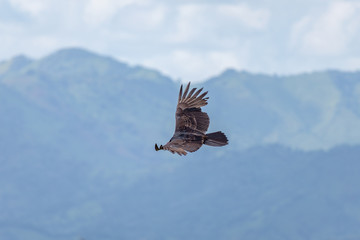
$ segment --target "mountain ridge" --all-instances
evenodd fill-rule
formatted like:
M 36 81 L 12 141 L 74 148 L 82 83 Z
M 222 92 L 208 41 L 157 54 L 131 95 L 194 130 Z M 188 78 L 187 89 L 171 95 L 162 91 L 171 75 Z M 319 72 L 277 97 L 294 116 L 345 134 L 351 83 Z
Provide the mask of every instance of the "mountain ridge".
M 110 56 L 94 52 L 85 48 L 77 47 L 67 47 L 55 51 L 49 54 L 35 60 L 25 55 L 21 54 L 7 60 L 3 58 L 0 62 L 0 67 L 2 63 L 3 64 L 8 64 L 12 62 L 17 62 L 20 60 L 28 62 L 37 61 L 51 61 L 52 58 L 59 60 L 62 58 L 67 59 L 81 59 L 98 58 L 125 66 L 133 68 L 141 68 L 146 69 L 150 71 L 154 71 L 164 76 L 164 74 L 161 74 L 161 69 L 157 70 L 156 69 L 137 64 L 131 66 L 123 61 L 120 61 Z M 212 77 L 210 77 L 201 83 L 217 78 L 217 77 L 233 73 L 239 75 L 251 75 L 259 77 L 270 77 L 289 78 L 298 76 L 305 77 L 314 74 L 321 74 L 325 73 L 332 74 L 342 74 L 350 76 L 354 74 L 359 74 L 360 70 L 347 71 L 334 69 L 318 70 L 299 73 L 282 74 L 276 73 L 271 74 L 258 72 L 250 72 L 246 70 L 239 70 L 230 67 Z M 170 79 L 172 77 L 165 76 Z
M 202 87 L 209 92 L 209 104 L 203 108 L 211 119 L 209 131 L 221 130 L 228 136 L 229 145 L 219 148 L 205 146 L 183 158 L 165 151 L 155 152 L 154 143 L 163 144 L 169 140 L 174 130 L 179 83 L 155 70 L 119 63 L 114 59 L 87 52 L 68 49 L 41 59 L 28 61 L 22 57 L 11 60 L 0 65 L 0 239 L 22 240 L 27 239 L 59 240 L 68 239 L 175 239 L 265 239 L 274 240 L 301 239 L 328 240 L 360 236 L 359 188 L 360 122 L 360 85 L 358 73 L 327 72 L 287 77 L 260 75 L 230 70 L 194 87 Z
M 224 128 L 230 135 L 231 146 L 244 149 L 255 144 L 278 143 L 296 148 L 307 149 L 328 149 L 339 144 L 360 144 L 360 119 L 360 110 L 357 106 L 360 102 L 360 72 L 327 71 L 287 76 L 257 74 L 229 69 L 201 84 L 205 89 L 210 91 L 209 105 L 203 109 L 209 112 L 211 123 L 210 128 L 215 130 Z M 22 67 L 0 74 L 0 82 L 22 93 L 30 99 L 57 111 L 71 110 L 77 112 L 88 109 L 95 119 L 99 119 L 103 107 L 112 106 L 112 112 L 107 111 L 102 117 L 116 119 L 114 113 L 118 110 L 111 101 L 119 101 L 119 108 L 123 108 L 133 113 L 117 117 L 127 119 L 129 126 L 134 125 L 133 129 L 137 129 L 142 123 L 131 124 L 130 122 L 162 115 L 163 117 L 151 121 L 158 122 L 173 118 L 178 88 L 178 83 L 158 71 L 138 66 L 133 67 L 109 57 L 96 54 L 86 50 L 75 48 L 68 48 L 56 52 L 38 60 L 32 60 Z M 151 112 L 149 108 L 141 108 L 150 103 L 154 106 L 158 105 L 159 112 Z M 168 122 L 166 131 L 172 132 L 173 123 Z M 131 109 L 127 102 L 133 104 L 142 111 Z M 151 130 L 150 126 L 141 131 Z M 139 116 L 145 111 L 147 115 Z M 194 86 L 201 86 L 195 82 Z

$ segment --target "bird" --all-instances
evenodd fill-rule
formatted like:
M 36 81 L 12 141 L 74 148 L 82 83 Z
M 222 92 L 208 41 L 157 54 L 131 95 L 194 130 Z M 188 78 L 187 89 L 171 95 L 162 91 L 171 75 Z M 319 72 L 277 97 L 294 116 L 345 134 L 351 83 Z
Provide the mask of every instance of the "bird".
M 195 88 L 190 89 L 190 81 L 183 92 L 183 84 L 180 88 L 175 117 L 176 122 L 175 125 L 175 132 L 167 144 L 159 146 L 155 143 L 155 151 L 166 150 L 174 154 L 176 153 L 181 156 L 185 155 L 189 152 L 196 152 L 202 145 L 215 146 L 224 146 L 228 144 L 228 140 L 225 134 L 220 131 L 210 133 L 206 133 L 208 129 L 210 121 L 208 114 L 200 109 L 207 104 L 209 97 L 205 97 L 208 93 L 207 91 L 202 93 L 203 88 L 199 89 Z

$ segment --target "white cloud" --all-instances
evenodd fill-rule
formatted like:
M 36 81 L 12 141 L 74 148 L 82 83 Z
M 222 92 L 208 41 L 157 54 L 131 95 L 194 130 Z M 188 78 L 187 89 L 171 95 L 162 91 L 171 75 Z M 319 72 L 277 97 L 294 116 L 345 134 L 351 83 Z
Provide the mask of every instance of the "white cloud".
M 270 11 L 267 9 L 253 9 L 245 4 L 185 4 L 177 7 L 177 15 L 175 21 L 176 22 L 175 31 L 170 33 L 167 40 L 178 43 L 192 41 L 198 38 L 209 38 L 207 39 L 216 38 L 222 38 L 227 36 L 222 36 L 221 32 L 230 30 L 231 28 L 233 33 L 242 29 L 245 30 L 249 29 L 262 30 L 267 26 L 270 18 Z
M 86 22 L 90 24 L 99 25 L 109 20 L 121 9 L 128 6 L 136 4 L 142 4 L 144 0 L 89 0 L 89 1 L 85 7 L 85 15 L 84 17 Z
M 169 35 L 165 38 L 171 42 L 179 43 L 180 42 L 185 42 L 190 41 L 201 33 L 201 29 L 203 29 L 205 21 L 204 18 L 204 14 L 205 10 L 203 6 L 197 5 L 184 5 L 178 7 L 177 12 L 177 16 L 174 24 L 175 26 L 175 31 L 171 30 Z
M 107 55 L 117 56 L 121 59 L 136 64 L 144 64 L 182 79 L 203 80 L 213 74 L 217 74 L 225 68 L 232 67 L 265 73 L 277 73 L 281 74 L 335 68 L 350 70 L 359 69 L 359 49 L 357 40 L 360 36 L 360 15 L 359 4 L 354 1 L 339 1 L 329 0 L 327 5 L 320 9 L 318 3 L 289 3 L 286 7 L 291 8 L 285 13 L 278 7 L 284 5 L 277 1 L 270 3 L 254 3 L 247 0 L 237 4 L 232 1 L 179 1 L 175 2 L 166 0 L 89 0 L 67 1 L 45 0 L 0 0 L 0 59 L 6 59 L 20 53 L 28 54 L 32 57 L 40 57 L 60 48 L 75 45 Z M 286 48 L 286 36 L 292 27 L 292 48 Z
M 262 29 L 266 27 L 269 21 L 270 17 L 270 11 L 267 9 L 252 9 L 248 6 L 245 4 L 241 4 L 233 5 L 227 4 L 225 5 L 221 5 L 218 7 L 218 11 L 222 16 L 230 18 L 232 20 L 238 21 L 242 23 L 244 25 L 250 28 L 258 29 Z
M 128 9 L 126 12 L 122 12 L 119 18 L 123 25 L 124 26 L 131 31 L 136 31 L 149 30 L 153 29 L 157 27 L 163 23 L 167 13 L 167 8 L 162 5 L 156 5 L 152 6 L 143 6 L 132 9 Z
M 360 56 L 358 57 L 349 57 L 345 60 L 344 61 L 342 65 L 338 67 L 340 68 L 347 71 L 351 71 L 355 69 L 358 70 L 360 70 Z
M 169 54 L 156 57 L 144 60 L 143 64 L 159 69 L 162 68 L 163 72 L 178 79 L 179 79 L 180 77 L 181 81 L 188 82 L 188 81 L 197 82 L 203 81 L 210 77 L 211 77 L 230 67 L 236 68 L 240 68 L 245 65 L 241 60 L 241 58 L 232 52 L 224 51 L 211 51 L 203 53 L 204 52 L 194 52 L 187 50 L 176 50 Z
M 318 16 L 305 16 L 300 20 L 294 24 L 291 38 L 292 46 L 296 48 L 300 47 L 301 51 L 308 54 L 327 55 L 336 55 L 345 53 L 348 49 L 349 43 L 351 42 L 358 32 L 360 27 L 360 3 L 343 1 L 337 1 L 330 4 L 324 13 Z
M 9 0 L 11 5 L 16 8 L 27 13 L 28 13 L 33 16 L 37 16 L 38 15 L 46 9 L 49 3 L 44 0 L 34 0 L 30 1 L 26 0 Z

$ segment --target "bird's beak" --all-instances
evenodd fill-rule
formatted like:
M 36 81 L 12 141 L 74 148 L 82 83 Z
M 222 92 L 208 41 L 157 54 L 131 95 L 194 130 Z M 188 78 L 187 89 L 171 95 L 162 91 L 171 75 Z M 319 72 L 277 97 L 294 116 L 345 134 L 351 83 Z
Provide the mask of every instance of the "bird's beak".
M 155 149 L 156 151 L 163 150 L 163 146 L 161 144 L 159 148 L 157 144 L 155 144 Z

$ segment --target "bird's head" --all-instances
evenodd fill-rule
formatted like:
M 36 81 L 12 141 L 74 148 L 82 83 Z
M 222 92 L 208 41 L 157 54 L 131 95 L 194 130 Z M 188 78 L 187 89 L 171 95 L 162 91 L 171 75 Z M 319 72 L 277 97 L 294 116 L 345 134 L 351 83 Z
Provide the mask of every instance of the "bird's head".
M 155 144 L 155 149 L 156 151 L 163 150 L 164 150 L 163 145 L 162 146 L 161 144 L 159 148 L 157 144 Z

